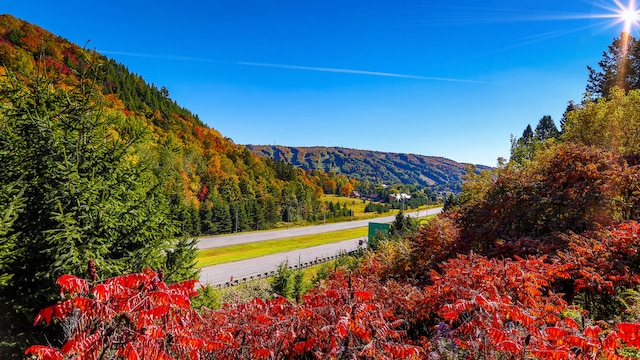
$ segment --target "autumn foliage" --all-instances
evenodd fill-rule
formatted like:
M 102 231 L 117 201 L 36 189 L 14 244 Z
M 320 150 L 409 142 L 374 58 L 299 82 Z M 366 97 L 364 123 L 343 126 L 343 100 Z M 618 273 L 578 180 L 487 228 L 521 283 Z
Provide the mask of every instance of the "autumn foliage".
M 166 284 L 163 273 L 150 270 L 97 280 L 98 271 L 90 265 L 89 280 L 66 274 L 57 279 L 62 301 L 39 311 L 33 325 L 54 327 L 64 336 L 64 343 L 30 346 L 24 354 L 39 359 L 535 359 L 640 359 L 640 165 L 635 116 L 640 93 L 613 91 L 610 99 L 581 105 L 567 114 L 564 138 L 542 142 L 520 159 L 501 166 L 489 175 L 470 176 L 461 205 L 435 219 L 402 240 L 381 242 L 377 251 L 367 254 L 356 271 L 335 271 L 330 278 L 295 302 L 279 297 L 223 305 L 221 309 L 193 309 L 191 299 L 199 293 L 197 280 Z M 249 152 L 203 126 L 187 112 L 167 107 L 146 114 L 162 149 L 157 169 L 171 168 L 173 175 L 163 179 L 166 187 L 179 194 L 180 222 L 192 232 L 230 232 L 232 209 L 243 227 L 262 227 L 286 219 L 313 217 L 321 191 L 348 193 L 354 186 L 348 179 L 303 172 L 284 162 L 258 160 Z M 70 77 L 69 69 L 79 65 L 78 53 L 43 42 L 43 30 L 27 26 L 18 30 L 13 18 L 0 16 L 0 59 L 13 59 L 14 67 L 29 70 L 33 52 L 45 46 L 48 70 Z M 104 86 L 111 91 L 109 99 L 125 108 L 127 122 L 139 116 L 138 103 L 121 100 L 115 95 L 131 93 L 136 76 L 117 83 L 117 77 L 107 76 Z
M 99 281 L 64 275 L 57 280 L 65 301 L 41 310 L 34 323 L 57 324 L 65 332 L 66 342 L 59 347 L 35 345 L 26 352 L 41 359 L 154 358 L 268 359 L 347 358 L 380 359 L 630 359 L 640 355 L 640 294 L 634 290 L 640 285 L 640 225 L 621 204 L 635 197 L 629 176 L 638 170 L 621 158 L 598 149 L 571 145 L 557 147 L 529 169 L 502 169 L 475 202 L 439 216 L 402 241 L 383 242 L 377 252 L 368 254 L 354 272 L 339 271 L 294 303 L 282 297 L 227 304 L 217 310 L 193 309 L 190 305 L 198 284 L 192 281 L 166 285 L 160 275 L 150 270 Z M 526 207 L 540 217 L 524 217 Z M 527 179 L 514 176 L 526 171 Z M 482 221 L 492 221 L 490 228 Z
M 280 296 L 270 300 L 257 299 L 245 304 L 228 304 L 219 310 L 200 313 L 190 308 L 190 297 L 196 294 L 194 280 L 167 286 L 155 272 L 147 269 L 142 273 L 115 277 L 93 285 L 86 280 L 69 275 L 62 276 L 58 280 L 63 295 L 67 300 L 41 310 L 34 324 L 59 322 L 65 330 L 69 340 L 61 347 L 55 348 L 38 345 L 31 347 L 25 352 L 43 359 L 94 359 L 108 357 L 131 359 L 205 358 L 222 359 L 253 358 L 257 359 L 326 358 L 348 357 L 369 358 L 420 358 L 424 353 L 423 349 L 409 343 L 403 327 L 404 320 L 397 317 L 380 303 L 374 288 L 362 278 L 336 274 L 328 287 L 312 291 L 300 304 L 295 304 Z
M 640 322 L 595 322 L 584 309 L 570 304 L 559 290 L 562 280 L 575 279 L 574 293 L 602 291 L 611 292 L 623 285 L 638 285 L 640 277 L 636 260 L 640 224 L 628 221 L 598 234 L 602 247 L 593 249 L 612 265 L 603 268 L 579 246 L 586 237 L 575 235 L 574 245 L 557 256 L 493 259 L 476 254 L 460 255 L 439 264 L 439 271 L 431 270 L 428 284 L 424 286 L 392 280 L 382 281 L 369 272 L 374 263 L 370 262 L 353 273 L 337 272 L 322 286 L 313 290 L 298 304 L 279 296 L 270 300 L 256 299 L 248 303 L 228 304 L 219 310 L 196 311 L 190 307 L 190 298 L 196 294 L 197 282 L 191 281 L 168 285 L 153 270 L 117 277 L 96 283 L 69 275 L 58 278 L 64 302 L 42 309 L 35 319 L 35 324 L 56 322 L 62 326 L 69 339 L 59 348 L 32 345 L 26 352 L 42 359 L 94 359 L 106 356 L 129 359 L 154 358 L 276 359 L 303 358 L 430 358 L 447 354 L 467 358 L 487 358 L 591 359 L 603 356 L 609 359 L 624 359 L 623 352 L 640 348 Z

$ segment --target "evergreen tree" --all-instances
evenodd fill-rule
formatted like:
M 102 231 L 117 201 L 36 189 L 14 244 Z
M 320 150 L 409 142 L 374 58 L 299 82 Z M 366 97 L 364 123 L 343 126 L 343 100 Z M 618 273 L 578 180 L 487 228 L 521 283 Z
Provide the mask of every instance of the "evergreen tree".
M 198 236 L 202 233 L 201 226 L 201 222 L 199 210 L 196 205 L 192 203 L 189 207 L 190 217 L 191 221 L 190 232 L 187 234 L 194 236 Z
M 540 120 L 535 130 L 535 135 L 536 139 L 542 141 L 553 138 L 557 138 L 560 134 L 553 120 L 550 115 L 544 115 Z M 530 126 L 527 128 L 530 129 Z
M 523 132 L 521 139 L 522 142 L 527 142 L 534 138 L 534 133 L 530 124 L 529 123 Z
M 278 268 L 275 275 L 271 281 L 271 291 L 275 294 L 285 297 L 290 297 L 293 291 L 293 285 L 292 278 L 294 271 L 289 268 L 289 264 L 287 259 L 279 264 Z
M 530 124 L 528 125 L 523 132 L 522 137 L 516 139 L 512 136 L 511 143 L 511 160 L 515 163 L 522 164 L 526 161 L 531 160 L 535 152 L 545 144 L 547 140 L 558 138 L 560 134 L 551 116 L 545 114 L 539 121 L 534 132 Z
M 603 59 L 598 63 L 600 70 L 588 67 L 589 75 L 586 92 L 595 98 L 608 96 L 610 90 L 614 87 L 618 87 L 626 91 L 640 88 L 640 44 L 634 37 L 626 33 L 622 33 L 620 37 L 615 39 L 612 44 L 608 46 L 608 51 L 603 52 Z
M 393 235 L 402 237 L 411 233 L 416 230 L 418 226 L 417 222 L 410 217 L 405 215 L 401 210 L 396 216 L 395 220 L 391 225 L 389 230 L 389 234 L 393 236 Z
M 561 125 L 560 132 L 564 133 L 565 129 L 565 124 L 566 124 L 569 113 L 580 108 L 579 106 L 572 101 L 569 101 L 567 107 L 564 112 L 560 121 L 560 127 Z
M 1 197 L 0 211 L 22 203 L 21 211 L 9 214 L 9 226 L 4 225 L 0 238 L 3 244 L 11 242 L 14 256 L 1 277 L 11 279 L 0 294 L 0 357 L 8 358 L 37 335 L 31 325 L 36 310 L 52 302 L 58 292 L 55 279 L 66 272 L 83 277 L 88 262 L 93 259 L 99 271 L 99 279 L 131 272 L 139 272 L 145 267 L 166 270 L 171 279 L 195 278 L 197 274 L 191 267 L 195 250 L 192 242 L 178 239 L 180 234 L 175 223 L 167 220 L 170 216 L 167 201 L 160 180 L 151 172 L 152 160 L 136 147 L 146 135 L 145 125 L 126 118 L 120 113 L 106 109 L 97 90 L 87 78 L 81 78 L 78 85 L 68 90 L 68 84 L 63 86 L 48 78 L 22 79 L 10 73 L 0 85 L 0 96 L 3 106 L 0 112 L 0 161 L 3 165 L 0 189 L 22 189 L 13 198 Z M 49 334 L 49 342 L 61 334 Z
M 223 202 L 219 199 L 215 199 L 213 203 L 213 214 L 214 222 L 217 226 L 216 233 L 231 233 L 233 228 L 232 215 L 231 217 L 230 209 L 228 204 Z
M 2 188 L 0 188 L 0 259 L 2 260 L 0 263 L 0 293 L 2 293 L 13 277 L 12 268 L 13 263 L 18 255 L 16 251 L 18 247 L 16 243 L 19 234 L 12 231 L 13 225 L 19 214 L 23 208 L 23 204 L 24 200 L 20 189 L 13 188 L 14 184 L 2 184 Z M 7 235 L 11 233 L 11 237 Z
M 201 232 L 204 234 L 214 234 L 215 225 L 213 221 L 213 215 L 212 204 L 208 201 L 201 205 L 199 213 L 200 217 L 201 225 Z
M 460 203 L 459 198 L 454 195 L 453 193 L 449 193 L 447 197 L 445 198 L 443 207 L 443 211 L 447 211 L 456 207 L 460 205 Z

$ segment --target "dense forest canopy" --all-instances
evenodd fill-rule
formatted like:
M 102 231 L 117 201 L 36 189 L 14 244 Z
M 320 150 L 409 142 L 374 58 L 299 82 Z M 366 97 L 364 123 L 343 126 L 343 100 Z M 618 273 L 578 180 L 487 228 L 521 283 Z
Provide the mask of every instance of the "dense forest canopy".
M 268 157 L 278 160 L 284 160 L 302 169 L 343 174 L 360 182 L 366 182 L 374 184 L 412 184 L 430 188 L 436 191 L 449 192 L 459 192 L 467 166 L 446 158 L 411 154 L 403 154 L 353 149 L 338 147 L 301 147 L 258 145 L 247 145 L 248 149 L 258 156 Z M 482 165 L 474 165 L 480 170 L 485 170 L 490 168 Z

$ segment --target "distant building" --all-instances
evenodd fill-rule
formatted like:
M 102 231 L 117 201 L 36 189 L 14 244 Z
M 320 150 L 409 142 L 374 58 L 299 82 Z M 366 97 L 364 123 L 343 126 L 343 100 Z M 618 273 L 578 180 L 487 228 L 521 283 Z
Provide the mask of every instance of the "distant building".
M 371 195 L 361 197 L 361 199 L 373 202 L 380 202 L 381 200 L 378 194 L 369 194 Z

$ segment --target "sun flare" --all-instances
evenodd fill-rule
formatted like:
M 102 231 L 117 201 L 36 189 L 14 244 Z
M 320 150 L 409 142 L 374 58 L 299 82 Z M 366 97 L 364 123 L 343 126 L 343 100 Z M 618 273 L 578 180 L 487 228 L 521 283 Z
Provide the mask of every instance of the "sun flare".
M 626 7 L 617 1 L 616 2 L 619 8 L 617 12 L 620 22 L 623 22 L 624 25 L 623 30 L 626 33 L 630 33 L 633 27 L 637 26 L 640 22 L 640 12 L 637 8 L 634 0 L 631 0 Z

